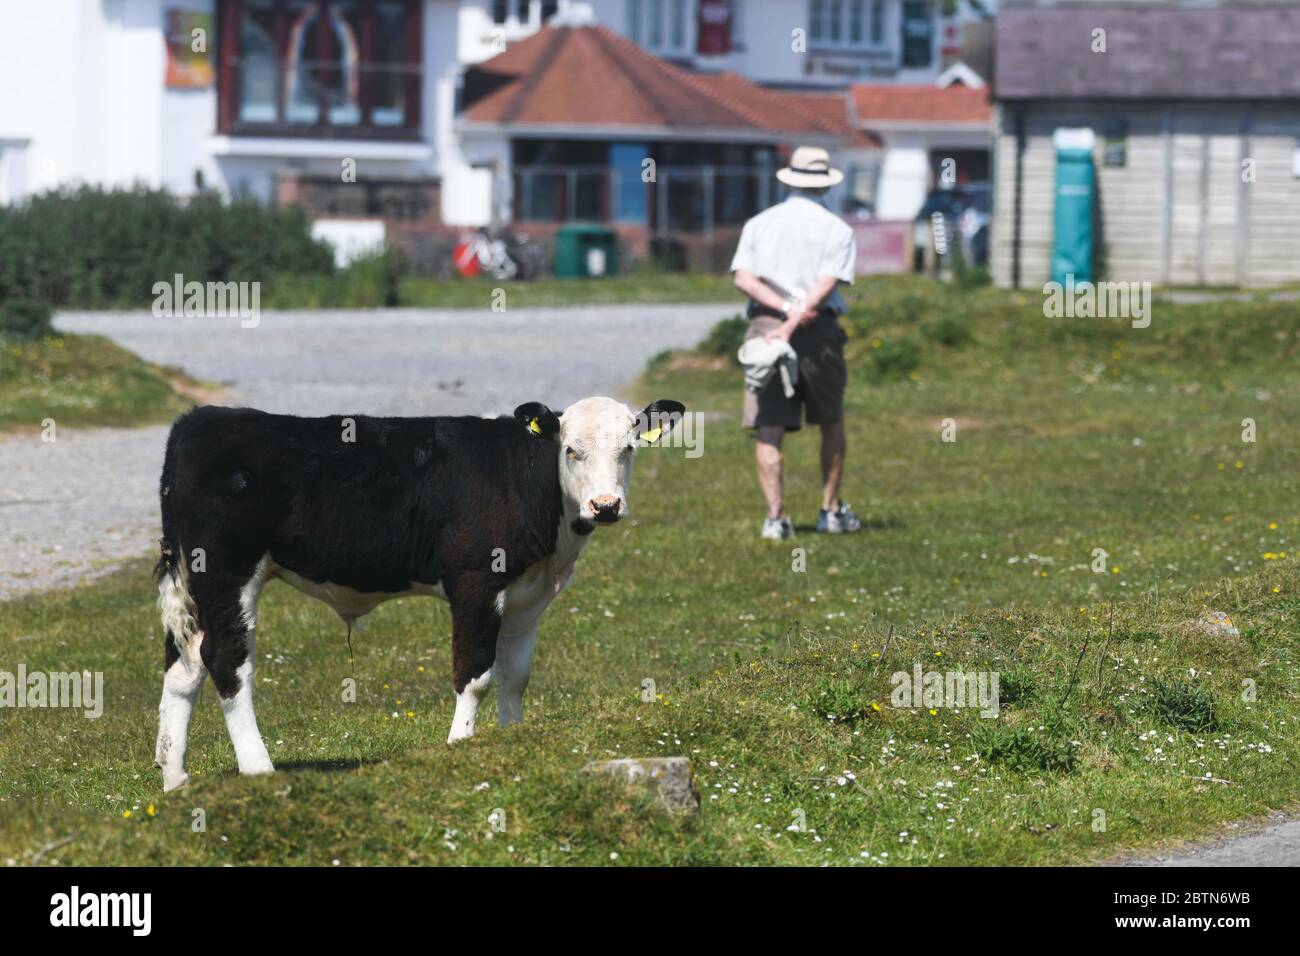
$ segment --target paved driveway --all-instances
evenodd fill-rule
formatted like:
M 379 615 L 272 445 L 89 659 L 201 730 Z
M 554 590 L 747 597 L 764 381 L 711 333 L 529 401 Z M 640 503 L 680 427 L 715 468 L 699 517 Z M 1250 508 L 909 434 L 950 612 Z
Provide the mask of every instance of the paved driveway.
M 661 350 L 688 346 L 699 340 L 715 321 L 737 310 L 726 305 L 673 305 L 669 306 L 611 306 L 493 312 L 482 310 L 264 313 L 258 328 L 241 329 L 237 320 L 157 318 L 148 313 L 64 313 L 55 320 L 59 330 L 103 334 L 153 362 L 181 367 L 197 378 L 229 385 L 228 402 L 301 415 L 361 413 L 381 415 L 500 414 L 532 399 L 560 408 L 588 394 L 616 394 Z M 158 531 L 157 489 L 167 429 L 152 427 L 139 429 L 59 430 L 54 444 L 29 436 L 0 440 L 0 598 L 70 584 L 154 550 Z

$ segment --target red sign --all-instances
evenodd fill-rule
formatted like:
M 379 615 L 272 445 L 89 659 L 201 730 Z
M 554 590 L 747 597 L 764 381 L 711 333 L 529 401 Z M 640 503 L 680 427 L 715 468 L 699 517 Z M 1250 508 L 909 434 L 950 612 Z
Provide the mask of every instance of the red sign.
M 698 16 L 697 43 L 697 54 L 705 56 L 728 54 L 731 50 L 731 39 L 733 8 L 732 0 L 700 0 Z

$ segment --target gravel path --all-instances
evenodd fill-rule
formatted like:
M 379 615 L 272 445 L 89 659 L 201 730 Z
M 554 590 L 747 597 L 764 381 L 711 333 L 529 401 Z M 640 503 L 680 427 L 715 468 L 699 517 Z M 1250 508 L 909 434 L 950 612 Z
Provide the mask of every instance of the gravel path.
M 521 310 L 498 313 L 482 310 L 263 313 L 259 327 L 242 330 L 237 320 L 155 318 L 149 313 L 62 313 L 54 324 L 63 331 L 103 334 L 152 362 L 180 367 L 196 377 L 230 386 L 227 402 L 300 415 L 361 413 L 381 415 L 500 414 L 532 399 L 560 408 L 590 394 L 616 394 L 661 350 L 688 346 L 699 340 L 715 321 L 737 311 L 732 305 L 617 306 Z M 43 443 L 35 433 L 0 440 L 0 598 L 72 584 L 154 550 L 157 533 L 157 484 L 165 445 L 166 427 L 135 429 L 59 429 L 54 443 Z
M 1300 820 L 1279 813 L 1264 825 L 1245 823 L 1233 825 L 1230 830 L 1249 830 L 1245 835 L 1228 834 L 1203 843 L 1148 857 L 1135 857 L 1118 861 L 1118 865 L 1145 867 L 1281 866 L 1300 866 Z

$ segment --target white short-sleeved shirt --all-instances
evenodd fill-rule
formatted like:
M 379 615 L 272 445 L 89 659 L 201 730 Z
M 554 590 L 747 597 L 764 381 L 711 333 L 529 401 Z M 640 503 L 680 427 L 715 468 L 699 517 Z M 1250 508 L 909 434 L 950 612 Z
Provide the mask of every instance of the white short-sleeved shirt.
M 856 252 L 854 236 L 850 226 L 820 203 L 805 196 L 793 195 L 753 217 L 744 226 L 731 267 L 732 273 L 741 268 L 756 275 L 785 297 L 796 299 L 807 293 L 819 279 L 832 275 L 844 283 L 853 283 Z M 837 288 L 822 304 L 840 313 L 845 311 L 845 303 Z

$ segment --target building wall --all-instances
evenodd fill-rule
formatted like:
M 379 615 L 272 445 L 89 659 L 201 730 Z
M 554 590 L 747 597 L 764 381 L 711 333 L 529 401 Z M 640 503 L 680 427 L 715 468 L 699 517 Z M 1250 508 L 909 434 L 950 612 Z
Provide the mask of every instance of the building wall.
M 1022 191 L 1020 274 L 1022 287 L 1040 286 L 1050 278 L 1056 161 L 1051 136 L 1060 127 L 1092 127 L 1098 135 L 1096 162 L 1100 208 L 1098 261 L 1105 279 L 1173 284 L 1262 285 L 1300 279 L 1300 181 L 1294 170 L 1300 109 L 1271 105 L 1209 104 L 1133 105 L 1045 103 L 1026 106 Z M 1011 285 L 1014 226 L 1016 143 L 1013 108 L 1004 104 L 999 110 L 994 159 L 995 180 L 992 270 L 999 285 Z M 1127 122 L 1127 165 L 1109 168 L 1102 163 L 1106 125 L 1119 118 Z M 1254 159 L 1255 183 L 1242 182 L 1242 159 Z
M 5 200 L 15 201 L 27 193 L 79 181 L 127 185 L 134 181 L 157 182 L 160 175 L 161 131 L 158 118 L 161 107 L 161 81 L 148 83 L 149 69 L 162 63 L 150 48 L 147 22 L 157 5 L 149 0 L 105 0 L 93 4 L 68 0 L 48 0 L 42 4 L 8 4 L 0 15 L 0 148 L 5 169 Z
M 732 51 L 725 56 L 697 56 L 698 0 L 687 0 L 683 43 L 676 45 L 667 26 L 674 0 L 661 0 L 665 25 L 658 46 L 651 41 L 647 18 L 658 0 L 558 0 L 561 15 L 598 23 L 626 36 L 633 36 L 632 11 L 639 8 L 642 27 L 637 41 L 654 53 L 705 70 L 730 70 L 763 83 L 841 86 L 854 82 L 896 81 L 911 83 L 932 81 L 943 69 L 942 40 L 944 24 L 959 25 L 977 17 L 967 6 L 951 21 L 940 16 L 938 0 L 933 1 L 931 63 L 925 69 L 900 69 L 903 0 L 883 0 L 883 42 L 856 47 L 809 41 L 803 53 L 794 50 L 794 30 L 809 31 L 810 0 L 733 0 L 736 17 Z M 462 0 L 459 16 L 459 56 L 463 63 L 478 63 L 499 52 L 502 44 L 531 34 L 539 25 L 540 0 L 533 0 L 531 18 L 516 17 L 517 0 L 509 0 L 507 23 L 495 24 L 492 18 L 492 0 Z
M 185 195 L 194 192 L 199 181 L 228 195 L 247 194 L 268 202 L 274 197 L 276 172 L 286 168 L 308 175 L 339 175 L 343 158 L 357 158 L 359 175 L 420 178 L 436 175 L 449 146 L 458 73 L 457 28 L 463 0 L 424 0 L 423 147 L 377 142 L 326 141 L 308 137 L 271 141 L 217 136 L 217 90 L 175 90 L 166 88 L 166 10 L 173 9 L 216 13 L 217 0 L 44 0 L 38 4 L 0 4 L 0 202 L 13 202 L 51 188 L 82 183 L 120 189 L 139 183 Z

